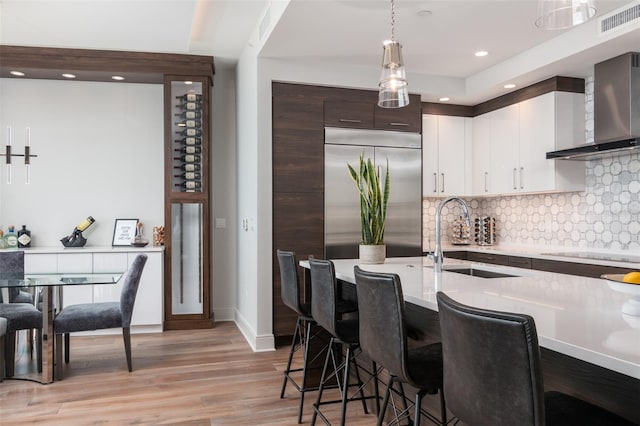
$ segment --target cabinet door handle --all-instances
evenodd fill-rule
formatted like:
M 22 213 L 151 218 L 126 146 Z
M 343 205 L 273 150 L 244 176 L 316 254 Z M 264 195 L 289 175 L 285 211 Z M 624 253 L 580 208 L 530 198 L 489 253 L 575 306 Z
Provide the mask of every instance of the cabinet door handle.
M 410 125 L 408 123 L 394 122 L 389 122 L 388 125 L 392 126 L 407 127 Z
M 437 193 L 437 173 L 434 172 L 433 174 L 434 182 L 433 192 L 436 193 Z
M 484 191 L 487 192 L 488 192 L 488 172 L 485 172 L 484 175 Z
M 351 119 L 347 119 L 341 118 L 340 117 L 339 122 L 346 123 L 354 123 L 358 124 L 363 122 L 361 120 Z
M 441 173 L 441 180 L 442 178 L 441 186 L 441 190 L 443 194 L 445 192 L 445 190 L 444 173 Z
M 516 178 L 517 168 L 514 168 L 513 171 L 513 189 L 515 190 L 517 189 L 517 185 Z
M 523 173 L 524 167 L 520 167 L 520 189 L 524 189 L 523 177 Z

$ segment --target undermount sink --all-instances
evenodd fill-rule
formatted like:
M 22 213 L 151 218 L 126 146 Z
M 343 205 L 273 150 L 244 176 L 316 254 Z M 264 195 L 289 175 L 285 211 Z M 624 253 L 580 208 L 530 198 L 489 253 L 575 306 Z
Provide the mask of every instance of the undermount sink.
M 520 277 L 517 275 L 509 274 L 505 273 L 476 268 L 470 267 L 444 267 L 443 271 L 458 273 L 477 277 L 486 278 L 497 278 L 516 277 Z

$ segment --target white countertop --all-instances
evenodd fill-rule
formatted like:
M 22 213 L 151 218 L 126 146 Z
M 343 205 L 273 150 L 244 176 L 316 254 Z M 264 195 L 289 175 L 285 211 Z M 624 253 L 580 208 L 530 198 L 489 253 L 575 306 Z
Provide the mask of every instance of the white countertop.
M 19 250 L 23 250 L 27 254 L 45 254 L 68 253 L 98 253 L 121 252 L 158 252 L 164 250 L 164 246 L 153 246 L 150 244 L 144 247 L 126 246 L 96 246 L 74 247 L 65 247 L 61 245 L 53 247 L 34 247 L 14 249 L 2 249 L 0 251 Z
M 427 257 L 389 258 L 381 265 L 359 264 L 358 260 L 334 260 L 337 277 L 343 281 L 355 283 L 353 268 L 357 264 L 364 270 L 379 272 L 398 273 L 402 282 L 405 301 L 437 311 L 436 291 L 442 291 L 463 304 L 495 310 L 530 314 L 535 319 L 540 345 L 547 348 L 635 378 L 640 380 L 640 317 L 631 316 L 621 313 L 621 307 L 632 295 L 612 290 L 605 280 L 502 266 L 484 264 L 445 258 L 444 266 L 471 265 L 487 270 L 510 273 L 520 276 L 505 278 L 481 278 L 445 271 L 437 276 L 432 268 L 432 261 Z M 304 261 L 300 265 L 308 267 L 308 262 Z

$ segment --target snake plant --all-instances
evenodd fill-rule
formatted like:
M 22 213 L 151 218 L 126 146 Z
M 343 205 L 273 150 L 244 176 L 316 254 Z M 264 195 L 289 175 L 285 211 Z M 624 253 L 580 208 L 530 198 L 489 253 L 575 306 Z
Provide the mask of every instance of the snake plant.
M 366 245 L 380 245 L 384 244 L 384 236 L 386 216 L 390 187 L 390 176 L 387 158 L 387 165 L 383 188 L 381 185 L 379 173 L 370 158 L 365 161 L 363 154 L 359 158 L 359 168 L 357 171 L 349 163 L 347 165 L 350 176 L 357 188 L 360 198 L 360 209 L 362 240 L 361 244 Z

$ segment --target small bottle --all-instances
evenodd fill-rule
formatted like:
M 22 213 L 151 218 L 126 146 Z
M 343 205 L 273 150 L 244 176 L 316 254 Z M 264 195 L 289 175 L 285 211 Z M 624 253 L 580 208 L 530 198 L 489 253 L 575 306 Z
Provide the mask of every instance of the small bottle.
M 202 139 L 198 137 L 187 137 L 177 140 L 175 140 L 175 142 L 181 145 L 185 145 L 198 146 L 202 144 Z
M 198 101 L 201 102 L 202 100 L 202 95 L 193 93 L 194 92 L 190 91 L 186 94 L 181 96 L 176 96 L 176 99 L 183 101 L 194 102 Z
M 7 233 L 4 237 L 6 248 L 11 249 L 17 249 L 18 247 L 18 241 L 17 236 L 15 232 L 15 227 L 12 225 L 8 227 L 8 229 Z
M 201 164 L 187 163 L 185 164 L 180 165 L 182 166 L 174 166 L 175 169 L 178 169 L 187 172 L 197 172 L 201 171 Z
M 201 173 L 197 172 L 185 172 L 183 173 L 178 175 L 174 175 L 174 177 L 183 179 L 188 180 L 200 180 L 201 178 Z
M 81 222 L 76 226 L 76 229 L 81 232 L 85 230 L 95 222 L 95 219 L 91 216 L 89 216 Z
M 174 151 L 179 152 L 186 154 L 199 154 L 202 152 L 202 148 L 198 146 L 185 146 L 185 147 L 174 149 Z
M 184 128 L 176 133 L 182 136 L 195 137 L 201 137 L 202 135 L 202 131 L 201 129 L 193 128 Z
M 176 113 L 175 116 L 176 116 L 183 119 L 201 119 L 203 114 L 199 111 L 185 111 L 180 113 Z
M 0 231 L 0 249 L 5 249 L 6 247 L 6 243 L 4 239 L 4 233 L 1 228 Z
M 201 161 L 200 155 L 188 154 L 186 154 L 179 157 L 174 157 L 174 160 L 178 160 L 187 163 L 200 163 Z
M 180 127 L 193 128 L 200 128 L 202 124 L 201 125 L 201 120 L 192 119 L 188 119 L 181 122 L 176 122 L 175 124 Z
M 202 109 L 202 103 L 200 102 L 184 102 L 175 106 L 181 109 L 179 110 L 186 111 L 198 111 Z
M 175 186 L 180 187 L 184 190 L 188 191 L 192 191 L 197 190 L 197 191 L 201 190 L 202 185 L 201 182 L 197 181 L 186 181 L 179 184 L 175 184 Z
M 31 246 L 31 233 L 26 227 L 26 225 L 22 225 L 22 229 L 18 230 L 17 234 L 18 246 L 20 248 L 26 248 Z

